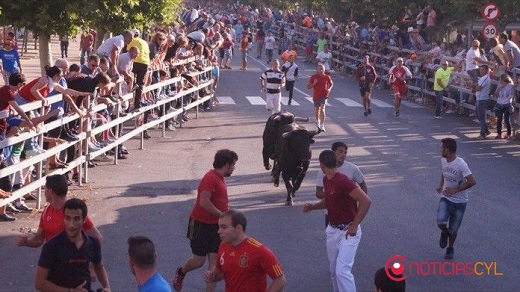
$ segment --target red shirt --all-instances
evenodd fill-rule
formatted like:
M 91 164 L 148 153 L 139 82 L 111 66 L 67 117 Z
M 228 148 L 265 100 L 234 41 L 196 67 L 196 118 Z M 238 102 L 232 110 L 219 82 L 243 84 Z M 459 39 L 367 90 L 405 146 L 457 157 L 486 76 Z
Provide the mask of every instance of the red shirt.
M 28 102 L 32 102 L 38 99 L 31 93 L 31 91 L 32 87 L 38 82 L 39 78 L 37 78 L 28 83 L 18 90 L 18 94 L 24 99 Z M 46 85 L 46 86 L 38 90 L 43 97 L 47 96 L 50 90 L 49 89 L 49 84 Z M 50 79 L 50 76 L 46 78 Z
M 227 187 L 223 176 L 214 169 L 207 172 L 199 184 L 197 198 L 190 217 L 191 218 L 204 223 L 209 224 L 217 224 L 219 218 L 211 214 L 204 209 L 200 205 L 200 196 L 201 192 L 206 191 L 211 193 L 210 201 L 217 209 L 223 212 L 228 209 L 228 200 Z
M 218 255 L 216 266 L 224 275 L 226 291 L 246 291 L 251 292 L 260 291 L 265 292 L 267 289 L 267 283 L 266 274 L 272 279 L 276 279 L 284 274 L 278 260 L 271 250 L 253 238 L 249 237 L 237 246 L 227 243 L 223 243 L 219 246 Z
M 64 214 L 63 209 L 56 210 L 52 205 L 48 205 L 44 210 L 41 216 L 39 226 L 41 228 L 44 230 L 45 238 L 46 241 L 65 230 L 64 219 Z M 87 215 L 83 226 L 81 230 L 86 231 L 94 227 L 93 223 Z
M 15 100 L 14 95 L 14 93 L 8 85 L 7 85 L 0 87 L 0 111 L 6 110 L 9 106 L 9 102 Z M 7 128 L 6 118 L 2 118 L 4 119 L 0 119 L 0 130 L 1 132 L 5 132 Z
M 338 172 L 329 180 L 325 175 L 323 182 L 325 202 L 328 213 L 328 217 L 330 224 L 336 225 L 349 223 L 353 221 L 357 214 L 357 203 L 349 194 L 358 187 L 350 178 L 345 175 Z
M 317 74 L 315 74 L 310 77 L 309 83 L 313 83 L 315 79 L 319 82 L 313 87 L 313 100 L 321 99 L 323 98 L 327 98 L 328 94 L 327 89 L 331 86 L 332 82 L 332 80 L 330 76 L 325 74 L 321 75 Z

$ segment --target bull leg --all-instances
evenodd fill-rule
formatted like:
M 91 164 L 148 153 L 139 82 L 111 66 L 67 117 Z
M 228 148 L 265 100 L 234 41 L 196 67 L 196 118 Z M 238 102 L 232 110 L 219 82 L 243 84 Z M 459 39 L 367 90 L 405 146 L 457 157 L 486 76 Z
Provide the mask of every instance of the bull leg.
M 280 172 L 278 164 L 276 160 L 275 159 L 271 174 L 275 188 L 279 186 L 279 180 Z
M 307 171 L 309 166 L 309 162 L 305 162 L 304 161 L 303 166 L 299 172 L 299 173 L 294 182 L 293 186 L 293 198 L 295 195 L 296 191 L 298 191 L 306 175 L 306 171 Z
M 285 205 L 290 206 L 294 205 L 293 204 L 293 202 L 292 198 L 294 195 L 294 189 L 292 181 L 292 177 L 284 172 L 282 172 L 282 177 L 284 181 L 287 191 L 287 197 Z
M 264 146 L 262 151 L 263 159 L 263 163 L 266 170 L 270 170 L 271 169 L 271 165 L 269 163 L 269 156 L 268 149 L 265 147 Z

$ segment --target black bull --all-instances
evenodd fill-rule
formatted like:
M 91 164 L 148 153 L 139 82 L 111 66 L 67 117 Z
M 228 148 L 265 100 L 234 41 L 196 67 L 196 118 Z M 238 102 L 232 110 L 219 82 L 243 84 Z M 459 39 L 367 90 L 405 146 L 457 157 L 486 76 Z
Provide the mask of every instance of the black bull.
M 272 174 L 275 187 L 279 186 L 279 176 L 281 172 L 287 191 L 287 205 L 292 205 L 292 199 L 299 188 L 306 174 L 311 158 L 310 144 L 314 142 L 313 137 L 320 131 L 307 131 L 304 127 L 296 125 L 295 120 L 309 120 L 295 117 L 292 113 L 285 112 L 283 113 L 273 114 L 267 121 L 263 137 L 263 160 L 265 169 L 270 170 L 269 158 L 274 159 L 274 164 Z

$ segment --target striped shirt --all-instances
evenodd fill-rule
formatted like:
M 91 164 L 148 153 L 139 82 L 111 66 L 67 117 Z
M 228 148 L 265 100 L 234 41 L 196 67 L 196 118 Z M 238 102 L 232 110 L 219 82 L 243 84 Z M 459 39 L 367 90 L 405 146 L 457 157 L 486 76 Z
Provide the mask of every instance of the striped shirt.
M 281 92 L 281 88 L 285 83 L 285 75 L 283 72 L 279 71 L 274 71 L 273 69 L 269 69 L 262 74 L 260 78 L 262 80 L 265 82 L 267 93 L 272 94 L 279 93 Z

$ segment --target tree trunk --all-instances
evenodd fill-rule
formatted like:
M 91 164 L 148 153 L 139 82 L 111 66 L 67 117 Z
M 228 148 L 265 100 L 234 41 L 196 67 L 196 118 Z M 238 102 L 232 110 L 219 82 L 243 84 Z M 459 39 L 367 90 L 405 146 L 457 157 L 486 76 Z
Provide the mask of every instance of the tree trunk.
M 50 36 L 44 33 L 40 33 L 39 35 L 38 33 L 39 52 L 40 58 L 40 64 L 42 75 L 42 77 L 45 73 L 45 66 L 54 64 L 53 63 L 51 52 L 51 49 Z
M 95 45 L 93 49 L 93 52 L 96 52 L 98 47 L 103 43 L 105 35 L 107 32 L 107 30 L 102 28 L 98 28 L 97 30 L 96 28 L 96 34 Z

